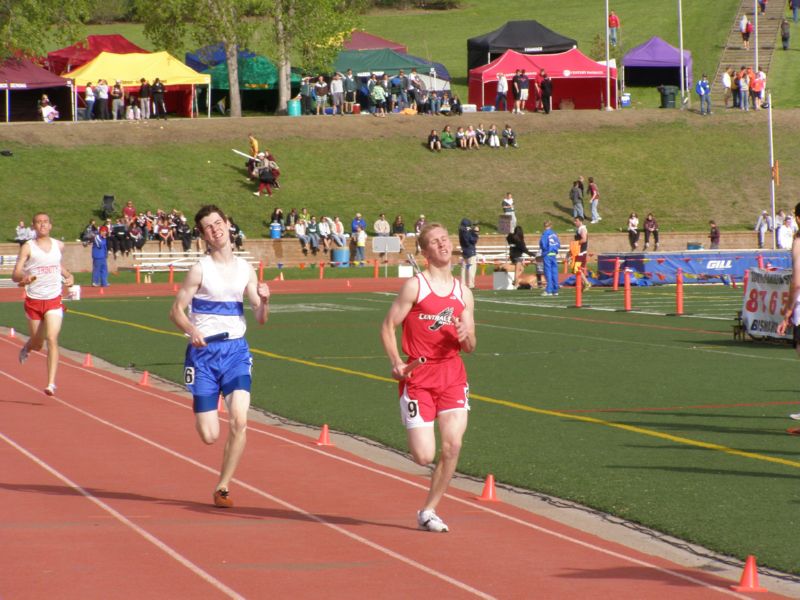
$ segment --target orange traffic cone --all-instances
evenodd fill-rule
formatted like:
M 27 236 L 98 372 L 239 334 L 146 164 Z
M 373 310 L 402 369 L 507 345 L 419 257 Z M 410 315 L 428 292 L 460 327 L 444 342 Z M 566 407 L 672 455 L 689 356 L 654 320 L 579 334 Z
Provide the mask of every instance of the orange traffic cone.
M 173 286 L 172 290 L 174 293 L 178 291 L 178 286 L 177 284 L 173 284 Z
M 351 284 L 350 280 L 348 279 L 346 282 L 346 287 L 350 288 L 352 287 Z
M 330 440 L 329 433 L 329 428 L 327 424 L 324 424 L 321 431 L 318 441 L 317 440 L 316 445 L 321 446 L 335 446 Z
M 93 368 L 93 362 L 91 354 L 87 353 L 84 359 L 83 363 L 83 367 Z
M 9 334 L 8 334 L 10 338 L 14 338 L 16 337 L 16 333 L 14 327 L 10 328 Z
M 499 501 L 496 496 L 494 475 L 490 474 L 486 477 L 485 483 L 481 497 L 477 497 L 475 498 L 482 501 L 497 502 Z
M 284 277 L 283 272 L 280 272 L 279 275 L 274 278 L 275 281 L 283 281 L 284 279 Z
M 749 555 L 746 560 L 745 566 L 741 577 L 739 585 L 730 586 L 734 591 L 741 592 L 766 592 L 767 590 L 759 586 L 758 581 L 758 574 L 756 564 L 756 560 L 753 555 Z
M 100 295 L 105 295 L 105 292 L 103 287 L 100 287 L 99 292 Z
M 218 400 L 218 412 L 219 414 L 223 414 L 227 412 L 226 407 L 226 403 L 223 395 L 221 394 L 220 393 Z
M 149 385 L 149 372 L 145 370 L 142 375 L 138 384 L 139 385 L 144 387 L 148 387 Z

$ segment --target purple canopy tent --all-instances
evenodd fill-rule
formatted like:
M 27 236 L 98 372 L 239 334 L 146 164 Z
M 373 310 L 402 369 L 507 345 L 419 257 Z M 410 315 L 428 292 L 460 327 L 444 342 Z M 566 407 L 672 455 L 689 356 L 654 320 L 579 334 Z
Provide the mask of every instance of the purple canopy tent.
M 624 86 L 648 86 L 671 85 L 680 86 L 680 50 L 658 37 L 654 37 L 644 43 L 631 49 L 622 59 Z M 692 59 L 690 50 L 684 50 L 684 67 L 686 88 L 691 90 L 692 80 Z

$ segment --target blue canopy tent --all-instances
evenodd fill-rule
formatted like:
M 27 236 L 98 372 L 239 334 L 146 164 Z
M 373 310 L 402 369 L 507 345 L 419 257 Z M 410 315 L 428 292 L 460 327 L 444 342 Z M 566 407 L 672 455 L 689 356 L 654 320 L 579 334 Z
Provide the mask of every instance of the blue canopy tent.
M 215 65 L 226 62 L 226 56 L 223 42 L 210 45 L 185 54 L 185 64 L 196 71 L 203 72 Z M 256 56 L 256 54 L 246 49 L 240 49 L 238 53 L 239 60 L 247 59 Z

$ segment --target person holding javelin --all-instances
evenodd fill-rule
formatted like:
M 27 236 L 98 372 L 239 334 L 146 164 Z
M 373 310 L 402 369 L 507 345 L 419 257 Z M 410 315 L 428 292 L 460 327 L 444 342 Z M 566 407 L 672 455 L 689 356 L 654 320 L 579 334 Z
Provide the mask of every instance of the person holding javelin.
M 793 345 L 799 356 L 800 354 L 800 237 L 796 234 L 794 237 L 791 248 L 792 260 L 792 273 L 789 296 L 785 308 L 783 321 L 777 326 L 777 335 L 784 335 L 789 325 L 793 324 Z M 800 202 L 795 206 L 794 213 L 795 220 L 800 226 Z M 789 415 L 792 420 L 800 420 L 800 412 Z
M 210 445 L 218 439 L 220 432 L 218 409 L 219 395 L 223 395 L 230 416 L 229 431 L 219 478 L 213 494 L 213 502 L 217 507 L 228 508 L 233 506 L 228 487 L 245 448 L 247 419 L 250 401 L 252 356 L 245 338 L 246 326 L 243 299 L 246 293 L 258 324 L 264 325 L 268 317 L 270 292 L 267 283 L 258 283 L 254 268 L 243 259 L 234 255 L 229 235 L 229 220 L 216 205 L 205 205 L 195 215 L 195 223 L 207 245 L 209 253 L 192 266 L 171 308 L 170 318 L 189 339 L 184 366 L 184 380 L 193 397 L 196 428 L 203 442 Z
M 19 352 L 19 362 L 23 365 L 31 351 L 39 351 L 47 341 L 47 360 L 48 382 L 44 390 L 47 395 L 54 396 L 56 388 L 55 381 L 59 358 L 58 337 L 61 329 L 64 311 L 62 300 L 62 285 L 71 286 L 74 282 L 73 276 L 62 266 L 63 242 L 50 238 L 52 226 L 49 215 L 42 212 L 34 215 L 32 226 L 36 237 L 21 245 L 11 279 L 25 289 L 24 308 L 28 322 L 30 337 Z
M 437 223 L 424 225 L 419 237 L 420 250 L 427 262 L 427 269 L 406 281 L 385 317 L 381 329 L 381 340 L 392 367 L 392 376 L 399 381 L 400 409 L 402 419 L 407 430 L 409 447 L 414 460 L 422 466 L 434 462 L 436 451 L 434 423 L 437 419 L 441 442 L 441 453 L 434 469 L 428 494 L 424 504 L 417 514 L 419 528 L 434 532 L 448 532 L 448 527 L 435 511 L 456 469 L 464 434 L 467 428 L 469 405 L 467 375 L 459 352 L 473 352 L 476 346 L 473 293 L 451 274 L 452 243 L 445 227 Z M 399 354 L 395 332 L 398 326 L 402 326 L 402 349 L 409 359 L 406 363 Z

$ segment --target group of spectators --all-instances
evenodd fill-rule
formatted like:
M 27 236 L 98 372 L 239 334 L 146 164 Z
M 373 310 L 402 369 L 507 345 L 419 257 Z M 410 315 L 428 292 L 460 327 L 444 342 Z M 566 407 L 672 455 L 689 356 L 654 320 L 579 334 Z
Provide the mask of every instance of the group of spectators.
M 159 209 L 154 213 L 150 210 L 137 212 L 132 201 L 127 201 L 120 216 L 115 219 L 108 218 L 99 226 L 95 219 L 90 220 L 81 232 L 79 238 L 84 246 L 94 245 L 97 236 L 104 236 L 107 240 L 108 250 L 116 260 L 117 255 L 128 256 L 142 251 L 148 241 L 158 243 L 159 253 L 164 251 L 173 252 L 173 244 L 179 244 L 175 251 L 190 252 L 194 243 L 196 251 L 203 251 L 202 236 L 196 227 L 190 226 L 185 215 L 176 209 L 169 212 Z M 243 249 L 244 234 L 231 217 L 231 240 L 238 250 Z
M 517 69 L 511 80 L 510 87 L 507 75 L 501 72 L 496 73 L 497 87 L 494 105 L 495 110 L 508 111 L 509 101 L 513 99 L 512 113 L 519 114 L 525 114 L 525 109 L 530 100 L 533 112 L 543 112 L 548 115 L 552 108 L 552 97 L 553 85 L 552 80 L 543 68 L 538 75 L 527 76 L 525 69 Z
M 482 146 L 487 146 L 491 148 L 505 148 L 518 148 L 517 137 L 510 125 L 506 124 L 502 132 L 498 132 L 496 124 L 491 124 L 487 130 L 482 123 L 479 123 L 477 129 L 470 125 L 465 128 L 459 125 L 454 134 L 450 125 L 445 125 L 440 134 L 436 129 L 432 129 L 427 139 L 427 146 L 431 152 L 437 152 L 443 149 L 462 149 L 467 150 L 471 148 L 478 149 Z
M 798 227 L 795 219 L 782 208 L 775 216 L 774 223 L 772 216 L 764 209 L 757 219 L 754 230 L 756 231 L 758 248 L 764 248 L 769 235 L 774 235 L 777 249 L 791 249 L 793 240 L 798 231 Z
M 278 165 L 275 161 L 275 157 L 267 149 L 259 150 L 259 142 L 252 132 L 248 136 L 250 155 L 251 157 L 246 164 L 249 180 L 256 181 L 259 183 L 258 191 L 252 193 L 256 196 L 262 196 L 265 191 L 268 196 L 272 196 L 272 190 L 281 188 L 278 180 L 280 173 L 280 169 Z
M 281 208 L 276 206 L 270 216 L 270 224 L 279 224 L 282 235 L 294 235 L 298 240 L 304 255 L 316 255 L 321 249 L 325 254 L 333 249 L 353 246 L 356 263 L 363 263 L 365 259 L 366 243 L 369 236 L 367 223 L 360 212 L 355 213 L 349 224 L 345 224 L 337 214 L 332 217 L 323 215 L 318 218 L 303 207 L 299 212 L 293 207 L 286 215 Z M 376 237 L 396 236 L 402 242 L 409 233 L 418 234 L 426 223 L 425 216 L 421 214 L 414 224 L 412 232 L 407 227 L 401 214 L 397 215 L 391 223 L 386 218 L 385 213 L 381 213 L 372 225 L 371 234 Z M 384 256 L 384 261 L 389 260 Z
M 588 184 L 586 184 L 583 176 L 581 174 L 573 183 L 569 193 L 569 197 L 572 205 L 572 213 L 573 219 L 578 217 L 582 220 L 586 219 L 584 208 L 584 198 L 589 200 L 591 212 L 591 224 L 599 223 L 602 219 L 599 213 L 599 206 L 600 196 L 599 189 L 593 177 L 588 177 Z
M 408 74 L 401 68 L 397 76 L 371 74 L 368 78 L 363 79 L 353 74 L 350 68 L 343 74 L 338 72 L 329 78 L 319 74 L 316 78 L 306 75 L 302 78 L 299 94 L 302 115 L 339 115 L 359 113 L 363 104 L 372 116 L 381 117 L 397 112 L 411 114 L 462 115 L 462 106 L 458 96 L 446 90 L 428 89 L 416 69 L 412 68 Z
M 643 250 L 646 251 L 650 248 L 650 242 L 652 237 L 655 252 L 659 249 L 659 227 L 653 213 L 648 213 L 640 230 L 640 222 L 636 212 L 631 212 L 627 224 L 627 231 L 630 248 L 632 252 L 637 250 L 641 231 L 644 231 L 645 239 Z
M 167 111 L 165 103 L 166 86 L 159 78 L 155 78 L 152 84 L 142 77 L 137 93 L 126 91 L 119 79 L 111 87 L 106 80 L 100 79 L 97 83 L 87 82 L 83 95 L 85 120 L 144 120 L 152 118 L 160 118 L 167 119 Z
M 755 69 L 743 65 L 737 70 L 731 67 L 722 74 L 722 82 L 724 94 L 724 104 L 725 108 L 733 107 L 747 112 L 750 108 L 758 110 L 766 108 L 765 95 L 767 78 L 760 66 Z

